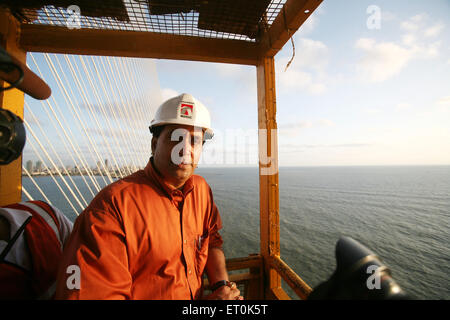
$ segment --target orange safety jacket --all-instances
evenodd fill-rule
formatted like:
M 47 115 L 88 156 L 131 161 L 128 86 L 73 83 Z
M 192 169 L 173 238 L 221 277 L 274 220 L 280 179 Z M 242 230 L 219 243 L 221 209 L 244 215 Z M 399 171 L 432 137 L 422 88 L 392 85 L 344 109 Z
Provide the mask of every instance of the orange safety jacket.
M 56 213 L 52 207 L 46 203 L 41 201 L 28 201 L 30 202 L 12 204 L 1 208 L 1 210 L 7 210 L 11 215 L 18 214 L 22 214 L 26 219 L 0 253 L 0 299 L 48 299 L 54 297 L 57 269 L 57 265 L 61 258 L 63 249 L 64 237 L 60 223 Z M 19 237 L 25 237 L 25 246 L 15 255 L 28 255 L 31 261 L 31 269 L 29 270 L 22 266 L 7 260 L 8 255 L 18 242 Z M 70 232 L 71 224 L 67 219 L 66 232 Z
M 75 222 L 73 231 L 64 252 L 58 275 L 56 299 L 195 299 L 201 297 L 202 275 L 207 261 L 209 247 L 222 247 L 223 241 L 218 231 L 223 226 L 218 209 L 214 203 L 211 189 L 203 178 L 197 175 L 191 176 L 181 190 L 169 188 L 155 170 L 151 158 L 146 168 L 111 184 L 102 190 L 79 216 Z M 79 280 L 78 287 L 67 283 L 77 284 L 71 271 L 74 266 L 79 270 Z

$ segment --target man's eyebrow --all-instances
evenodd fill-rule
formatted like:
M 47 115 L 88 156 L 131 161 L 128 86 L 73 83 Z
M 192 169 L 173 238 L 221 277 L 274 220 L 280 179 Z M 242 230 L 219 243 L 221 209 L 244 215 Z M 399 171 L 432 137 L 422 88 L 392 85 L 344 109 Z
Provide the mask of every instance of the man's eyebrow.
M 170 129 L 172 130 L 168 133 L 171 135 L 175 132 L 173 131 L 180 130 L 184 130 L 188 131 L 186 129 L 180 128 L 173 128 L 175 129 Z M 183 132 L 184 134 L 184 131 Z
M 192 136 L 201 136 L 203 135 L 203 131 L 200 131 L 196 130 L 192 132 L 189 131 L 189 130 L 181 128 L 174 128 L 176 129 L 171 129 L 171 131 L 169 133 L 171 136 L 175 130 L 179 130 L 180 129 L 185 130 L 186 133 L 186 131 Z

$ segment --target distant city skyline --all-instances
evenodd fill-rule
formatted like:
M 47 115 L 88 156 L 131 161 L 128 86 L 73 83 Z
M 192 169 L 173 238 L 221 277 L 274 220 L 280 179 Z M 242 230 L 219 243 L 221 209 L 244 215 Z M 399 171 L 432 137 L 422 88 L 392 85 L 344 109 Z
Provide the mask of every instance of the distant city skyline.
M 118 177 L 121 175 L 127 175 L 138 170 L 144 168 L 138 166 L 130 165 L 132 164 L 113 168 L 108 166 L 108 159 L 105 158 L 104 165 L 99 161 L 96 166 L 92 166 L 87 168 L 83 167 L 79 167 L 75 165 L 67 164 L 63 166 L 56 167 L 45 167 L 40 160 L 35 161 L 33 166 L 33 160 L 27 160 L 26 163 L 25 168 L 22 173 L 23 176 L 27 176 L 29 175 L 33 176 L 40 175 L 60 175 L 58 174 L 65 175 L 69 174 L 72 175 L 91 175 L 89 174 L 98 175 L 113 175 L 114 177 Z

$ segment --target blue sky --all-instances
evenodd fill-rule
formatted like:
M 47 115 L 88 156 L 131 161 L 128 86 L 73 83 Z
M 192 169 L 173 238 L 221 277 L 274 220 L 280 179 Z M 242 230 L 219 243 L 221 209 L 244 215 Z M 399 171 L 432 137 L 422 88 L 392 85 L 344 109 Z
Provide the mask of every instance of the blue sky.
M 284 68 L 293 54 L 290 41 L 276 57 L 277 119 L 279 131 L 279 153 L 280 165 L 387 165 L 450 164 L 450 44 L 449 40 L 450 2 L 443 1 L 324 1 L 316 11 L 294 36 L 295 58 L 285 73 Z M 199 97 L 212 109 L 214 122 L 221 132 L 238 127 L 249 131 L 257 126 L 255 67 L 164 61 L 157 61 L 157 67 L 162 93 L 189 91 Z M 370 16 L 366 10 L 371 5 L 376 5 L 381 13 L 380 29 L 369 29 L 366 24 Z
M 445 0 L 422 1 L 418 0 L 376 1 L 324 1 L 294 36 L 295 56 L 286 72 L 285 68 L 293 53 L 291 42 L 287 43 L 276 56 L 277 120 L 279 131 L 279 166 L 373 165 L 427 165 L 450 164 L 450 27 L 450 2 Z M 139 137 L 146 144 L 142 150 L 144 160 L 148 151 L 147 128 L 157 105 L 164 99 L 183 92 L 191 93 L 210 109 L 216 136 L 205 148 L 204 165 L 257 165 L 257 114 L 256 67 L 196 62 L 144 59 L 137 62 L 139 66 L 147 66 L 142 71 L 142 79 L 147 79 L 138 96 L 142 94 L 144 115 L 135 129 L 146 133 Z M 380 13 L 380 28 L 369 28 L 367 22 L 373 12 L 367 12 L 368 6 L 376 6 Z M 63 101 L 52 80 L 48 78 L 53 90 L 55 99 Z M 42 61 L 41 55 L 35 54 L 37 60 Z M 36 103 L 27 97 L 29 104 Z M 30 67 L 35 69 L 28 59 Z

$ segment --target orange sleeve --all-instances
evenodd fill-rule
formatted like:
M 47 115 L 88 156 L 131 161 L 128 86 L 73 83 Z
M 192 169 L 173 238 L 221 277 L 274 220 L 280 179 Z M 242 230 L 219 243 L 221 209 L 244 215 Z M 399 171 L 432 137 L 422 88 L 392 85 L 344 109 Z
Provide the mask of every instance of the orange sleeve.
M 209 248 L 218 248 L 222 249 L 223 244 L 223 240 L 219 232 L 218 231 L 223 228 L 222 227 L 222 222 L 219 211 L 217 207 L 214 202 L 212 192 L 210 188 L 209 193 L 210 191 L 210 197 L 212 205 L 212 209 L 210 214 L 209 225 L 209 233 L 210 237 L 209 244 Z
M 103 201 L 93 201 L 89 207 L 77 218 L 70 239 L 64 250 L 63 257 L 58 274 L 56 294 L 56 299 L 130 299 L 132 279 L 128 269 L 128 258 L 124 232 L 120 215 Z M 75 278 L 77 272 L 73 270 L 73 266 L 79 266 L 79 279 Z

